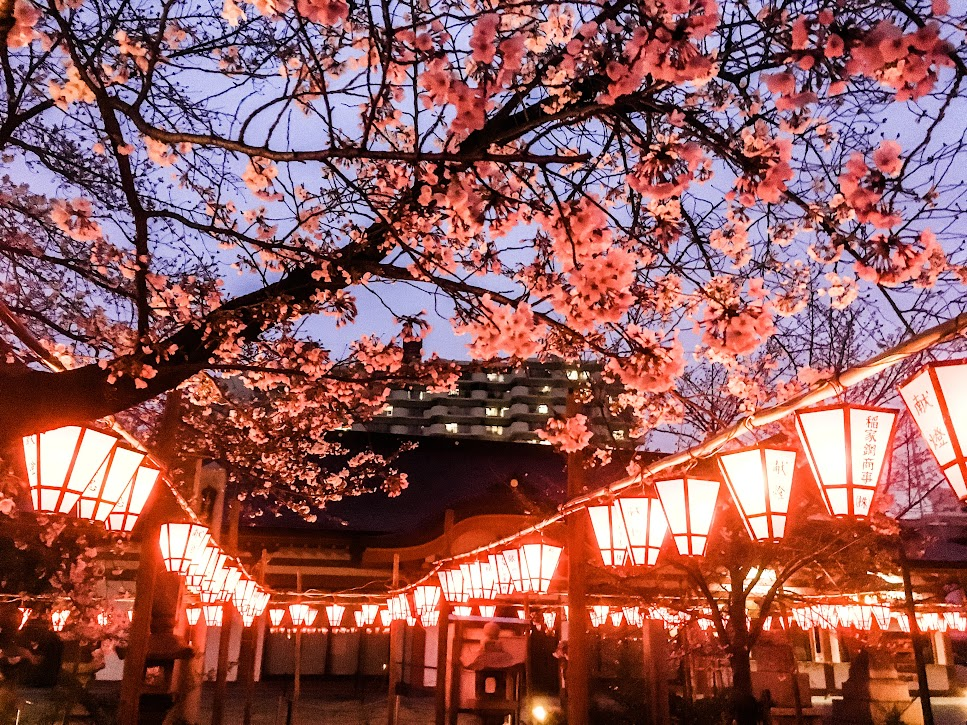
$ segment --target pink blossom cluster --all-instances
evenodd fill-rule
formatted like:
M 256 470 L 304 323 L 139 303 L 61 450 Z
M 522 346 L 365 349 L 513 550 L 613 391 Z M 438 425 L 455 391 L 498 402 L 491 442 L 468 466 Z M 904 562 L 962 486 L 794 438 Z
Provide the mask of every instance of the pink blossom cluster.
M 700 325 L 703 343 L 707 345 L 712 355 L 726 361 L 740 355 L 747 355 L 755 351 L 764 341 L 775 333 L 773 304 L 768 299 L 761 278 L 754 278 L 748 281 L 747 299 L 743 298 L 741 284 L 734 279 L 717 275 L 703 289 L 707 301 Z
M 15 48 L 26 47 L 41 35 L 34 29 L 40 19 L 41 13 L 29 0 L 16 0 L 13 9 L 13 24 L 6 37 L 7 48 Z
M 760 201 L 770 203 L 778 203 L 786 190 L 786 182 L 793 178 L 793 173 L 790 163 L 792 155 L 792 145 L 789 138 L 773 136 L 765 123 L 760 120 L 752 127 L 745 127 L 741 132 L 742 146 L 741 153 L 745 166 L 744 173 L 735 181 L 735 191 L 728 193 L 727 198 L 737 198 L 743 206 L 750 207 Z
M 472 321 L 464 325 L 455 327 L 457 334 L 470 334 L 474 340 L 467 346 L 474 359 L 489 359 L 505 354 L 524 359 L 534 356 L 540 351 L 542 338 L 546 335 L 547 329 L 545 324 L 537 321 L 529 304 L 523 301 L 515 307 L 495 302 L 489 294 L 484 294 L 480 301 L 480 314 Z
M 648 148 L 643 150 L 638 163 L 627 177 L 628 185 L 642 195 L 658 201 L 681 195 L 701 171 L 703 181 L 710 175 L 709 163 L 699 145 L 693 142 L 682 142 L 677 135 L 660 136 Z
M 672 389 L 677 379 L 684 371 L 684 350 L 676 337 L 669 345 L 663 345 L 657 333 L 651 330 L 643 329 L 636 325 L 629 325 L 626 331 L 626 337 L 632 346 L 632 353 L 609 358 L 605 367 L 606 372 L 629 389 L 645 393 L 663 393 Z
M 85 198 L 76 198 L 71 200 L 53 199 L 50 206 L 50 212 L 51 220 L 68 236 L 78 241 L 92 241 L 98 239 L 102 236 L 102 230 L 99 224 L 93 217 L 93 208 L 91 202 Z
M 592 434 L 588 427 L 588 417 L 579 413 L 564 420 L 556 419 L 549 419 L 544 429 L 540 429 L 536 432 L 540 438 L 566 453 L 572 453 L 582 450 L 591 442 Z
M 877 233 L 863 247 L 866 254 L 864 259 L 857 260 L 854 265 L 858 276 L 863 280 L 886 286 L 896 286 L 910 282 L 920 287 L 930 287 L 935 283 L 940 274 L 948 269 L 947 256 L 932 230 L 926 229 L 918 234 L 915 240 L 907 241 L 894 234 Z
M 877 169 L 870 169 L 863 154 L 858 152 L 851 154 L 839 179 L 841 192 L 846 203 L 853 210 L 858 221 L 872 224 L 875 228 L 886 229 L 901 224 L 902 218 L 887 204 L 881 203 L 884 177 L 897 175 L 902 167 L 899 144 L 893 141 L 884 140 L 872 156 Z

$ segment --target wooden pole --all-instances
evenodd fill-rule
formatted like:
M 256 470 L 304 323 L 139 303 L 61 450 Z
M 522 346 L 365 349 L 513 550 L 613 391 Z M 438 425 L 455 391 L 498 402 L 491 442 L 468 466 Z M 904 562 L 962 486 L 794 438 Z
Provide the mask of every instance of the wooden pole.
M 906 612 L 909 622 L 910 637 L 913 648 L 917 675 L 919 696 L 923 718 L 923 725 L 934 725 L 935 721 L 931 701 L 924 654 L 924 638 L 916 618 L 915 602 L 909 565 L 906 555 L 903 532 L 901 527 L 899 553 L 899 561 L 901 569 L 904 587 Z
M 252 719 L 252 705 L 254 696 L 257 640 L 257 633 L 264 621 L 265 611 L 261 616 L 254 621 L 250 627 L 243 629 L 242 643 L 240 647 L 239 668 L 240 674 L 243 678 L 243 691 L 244 695 L 243 710 L 243 725 L 251 725 Z M 265 572 L 268 561 L 268 552 L 264 548 L 255 573 L 257 583 L 263 584 L 265 579 Z
M 586 575 L 586 533 L 587 516 L 572 516 L 567 519 L 568 587 L 568 638 L 566 675 L 565 679 L 567 700 L 566 712 L 568 725 L 589 725 L 589 651 L 587 628 Z M 584 454 L 580 451 L 569 454 L 567 462 L 567 489 L 570 500 L 583 495 L 585 486 L 584 465 Z M 573 392 L 568 400 L 568 417 L 574 416 L 579 411 L 579 405 Z
M 301 633 L 302 627 L 297 627 L 295 634 L 295 657 L 294 670 L 293 693 L 293 702 L 298 701 L 301 693 L 301 672 L 302 648 Z M 301 571 L 296 571 L 297 585 L 297 591 L 301 593 L 302 589 L 302 582 Z
M 437 654 L 435 704 L 436 710 L 435 725 L 446 725 L 447 672 L 449 637 L 449 621 L 451 610 L 451 604 L 444 598 L 441 603 L 440 616 L 438 623 L 438 633 Z
M 159 542 L 160 522 L 146 519 L 142 535 L 140 555 L 132 617 L 124 663 L 121 688 L 121 695 L 117 719 L 118 725 L 138 725 L 140 697 L 144 678 L 145 666 L 148 651 L 155 584 L 159 568 L 163 566 Z
M 219 635 L 219 644 L 216 677 L 213 699 L 211 725 L 222 725 L 224 718 L 224 708 L 227 692 L 227 681 L 232 630 L 235 622 L 235 608 L 230 600 L 223 604 L 223 620 Z M 225 540 L 225 549 L 231 552 L 237 551 L 240 508 L 238 498 L 233 495 L 228 497 L 228 528 Z

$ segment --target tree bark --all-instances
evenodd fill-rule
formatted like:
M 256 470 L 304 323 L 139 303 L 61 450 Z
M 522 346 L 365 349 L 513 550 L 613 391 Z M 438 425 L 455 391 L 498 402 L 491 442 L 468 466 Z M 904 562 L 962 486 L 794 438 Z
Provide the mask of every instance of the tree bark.
M 732 644 L 729 649 L 728 655 L 733 677 L 732 689 L 733 701 L 732 706 L 734 721 L 738 725 L 757 725 L 758 721 L 757 712 L 757 706 L 752 686 L 751 663 L 751 653 L 750 648 L 745 642 Z

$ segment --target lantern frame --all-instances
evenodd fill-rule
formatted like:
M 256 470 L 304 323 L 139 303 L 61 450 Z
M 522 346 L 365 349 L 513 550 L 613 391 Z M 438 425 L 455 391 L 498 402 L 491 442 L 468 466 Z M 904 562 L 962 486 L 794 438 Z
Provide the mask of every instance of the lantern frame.
M 507 549 L 501 552 L 506 562 L 516 589 L 522 593 L 532 592 L 543 595 L 547 593 L 559 563 L 564 548 L 542 542 L 522 543 L 515 548 Z
M 492 564 L 488 561 L 475 560 L 470 562 L 464 562 L 459 565 L 464 589 L 467 593 L 470 600 L 494 600 L 497 584 L 496 577 Z
M 281 607 L 273 607 L 268 610 L 269 617 L 272 627 L 279 627 L 288 612 L 287 608 Z
M 318 614 L 318 610 L 306 604 L 297 602 L 288 605 L 288 612 L 294 627 L 311 627 L 315 620 Z
M 437 572 L 441 590 L 444 598 L 450 603 L 464 603 L 470 600 L 470 594 L 464 581 L 462 571 L 459 567 L 444 568 Z
M 222 627 L 224 614 L 223 609 L 223 605 L 218 602 L 213 604 L 204 604 L 202 607 L 203 617 L 207 627 Z
M 195 626 L 198 622 L 202 614 L 202 608 L 197 606 L 189 606 L 185 608 L 186 620 L 189 626 Z
M 414 610 L 418 616 L 437 610 L 441 598 L 442 592 L 440 587 L 435 585 L 421 585 L 414 587 L 413 591 L 414 601 Z
M 171 522 L 161 525 L 159 535 L 159 544 L 166 569 L 170 572 L 185 573 L 194 558 L 206 545 L 210 539 L 210 533 L 207 527 L 194 523 Z
M 494 591 L 495 595 L 507 595 L 512 594 L 515 590 L 511 573 L 506 561 L 501 552 L 488 554 L 488 560 L 491 566 L 495 576 L 495 582 Z
M 99 469 L 78 499 L 76 506 L 79 518 L 102 522 L 106 521 L 133 481 L 147 454 L 124 445 L 118 440 Z
M 845 518 L 864 519 L 868 518 L 879 490 L 879 483 L 892 464 L 892 446 L 897 427 L 898 409 L 846 403 L 837 403 L 795 411 L 795 426 L 809 464 L 821 493 L 828 512 L 833 518 Z M 889 433 L 883 445 L 879 471 L 871 484 L 857 485 L 854 475 L 854 467 L 852 417 L 852 412 L 869 413 L 892 416 Z M 805 416 L 835 412 L 841 413 L 844 475 L 844 482 L 827 482 L 821 472 L 820 462 L 829 459 L 818 457 L 814 448 L 815 442 L 810 442 L 803 420 Z M 866 507 L 865 512 L 857 513 L 857 496 L 862 490 L 869 494 L 868 500 L 859 499 Z M 839 503 L 830 495 L 838 490 L 845 493 L 845 510 L 840 510 Z M 870 460 L 870 466 L 874 465 L 875 458 L 863 459 Z
M 967 415 L 957 417 L 961 426 L 956 426 L 951 411 L 948 392 L 955 393 L 959 391 L 947 391 L 941 382 L 939 370 L 958 367 L 964 368 L 967 375 L 967 359 L 928 362 L 915 374 L 906 379 L 898 388 L 899 393 L 945 478 L 960 501 L 967 501 Z M 935 405 L 914 389 L 925 378 L 929 381 L 928 392 L 932 393 L 941 420 L 931 420 L 926 408 Z M 943 463 L 938 451 L 945 448 L 949 442 L 951 455 Z M 925 427 L 933 429 L 928 431 Z
M 23 437 L 22 443 L 34 511 L 69 515 L 73 513 L 80 498 L 100 472 L 118 442 L 116 437 L 86 426 L 66 426 Z M 70 454 L 64 455 L 63 448 L 70 449 Z
M 105 524 L 108 530 L 120 532 L 129 532 L 133 529 L 145 507 L 150 496 L 161 474 L 160 469 L 142 463 L 138 468 L 132 480 L 108 515 Z
M 728 451 L 717 456 L 717 460 L 723 479 L 751 539 L 758 542 L 781 540 L 785 533 L 795 473 L 797 450 L 789 447 L 766 445 L 754 445 Z M 774 497 L 777 487 L 770 479 L 769 473 L 772 468 L 769 461 L 769 454 L 791 455 L 790 468 L 784 502 L 780 497 Z M 739 456 L 745 457 L 758 452 L 758 472 L 761 476 L 760 480 L 733 475 L 739 472 L 728 465 L 727 461 L 737 461 Z M 758 498 L 760 491 L 764 510 L 750 514 L 751 496 Z M 757 520 L 764 520 L 765 530 L 757 530 Z M 748 490 L 742 487 L 748 485 Z
M 666 518 L 667 524 L 679 554 L 683 556 L 704 556 L 707 547 L 721 486 L 720 482 L 715 480 L 684 475 L 679 477 L 655 481 L 654 486 Z M 672 508 L 673 498 L 678 498 L 677 485 L 681 484 L 682 507 Z M 695 519 L 700 519 L 700 523 L 708 522 L 703 531 L 694 528 Z M 683 513 L 683 521 L 674 520 L 670 513 Z M 711 497 L 701 495 L 703 490 L 709 493 L 714 492 Z
M 332 627 L 340 627 L 346 608 L 345 606 L 337 603 L 333 603 L 326 606 L 325 609 L 328 623 Z

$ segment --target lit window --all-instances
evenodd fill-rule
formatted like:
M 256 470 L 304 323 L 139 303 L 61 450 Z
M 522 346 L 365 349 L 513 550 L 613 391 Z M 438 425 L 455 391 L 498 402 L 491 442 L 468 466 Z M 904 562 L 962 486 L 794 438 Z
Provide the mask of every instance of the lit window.
M 395 408 L 391 405 L 385 405 L 381 412 L 381 415 L 388 416 L 392 416 Z
M 574 369 L 568 369 L 566 372 L 566 376 L 568 380 L 578 380 L 578 371 Z
M 459 423 L 446 423 L 445 428 L 446 432 L 451 433 L 455 433 L 459 432 Z
M 452 397 L 455 397 L 461 394 L 459 388 L 455 388 L 448 391 L 448 395 Z
M 504 382 L 505 378 L 504 373 L 487 373 L 487 380 L 493 382 Z
M 503 426 L 491 425 L 486 427 L 486 432 L 491 435 L 496 435 L 498 436 L 503 435 L 504 430 Z
M 549 406 L 545 404 L 541 404 L 537 406 L 537 413 L 540 414 L 548 414 L 549 412 Z
M 613 430 L 613 436 L 614 440 L 624 440 L 625 436 L 625 430 Z
M 546 385 L 542 387 L 541 392 L 546 394 L 547 393 L 551 393 L 552 389 L 550 385 Z
M 498 414 L 498 407 L 485 407 L 485 415 L 489 417 L 496 417 Z
M 508 415 L 509 409 L 508 407 L 504 407 L 500 408 L 499 413 L 500 417 L 505 417 Z

